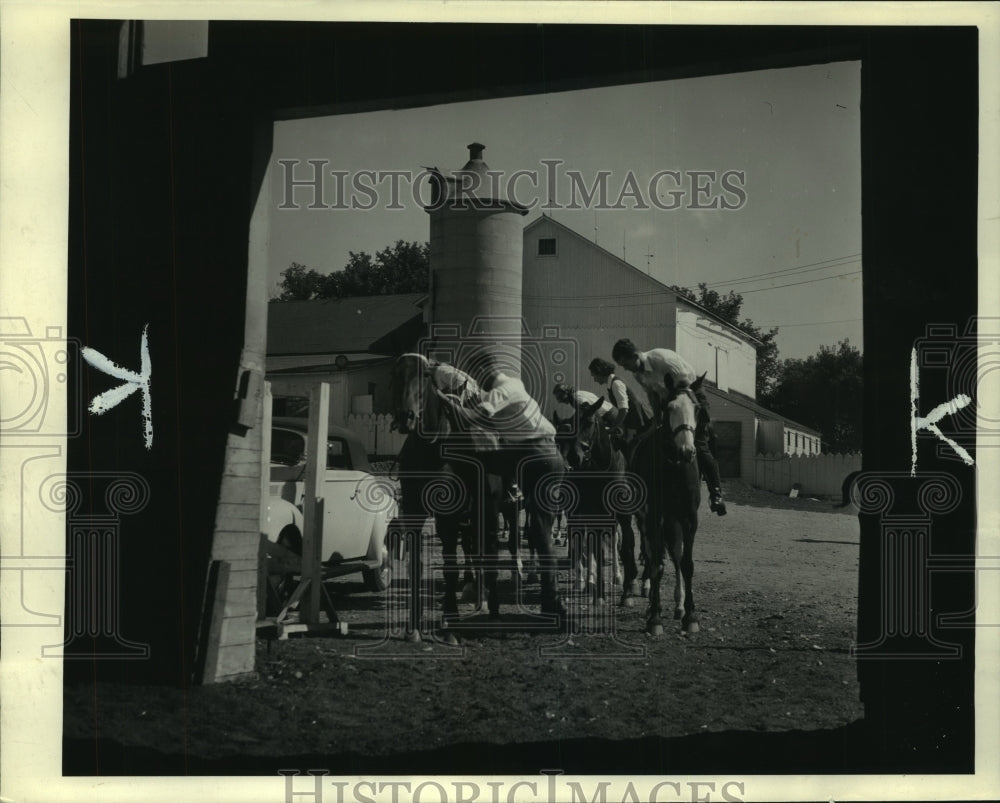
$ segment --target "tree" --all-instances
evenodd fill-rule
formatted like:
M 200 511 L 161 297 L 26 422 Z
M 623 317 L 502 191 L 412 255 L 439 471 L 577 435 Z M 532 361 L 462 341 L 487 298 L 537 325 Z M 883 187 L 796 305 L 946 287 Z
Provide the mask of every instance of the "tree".
M 671 288 L 685 297 L 695 302 L 742 331 L 760 341 L 762 345 L 757 347 L 756 372 L 755 382 L 756 396 L 760 401 L 767 399 L 779 374 L 778 349 L 776 339 L 779 329 L 775 327 L 765 332 L 755 325 L 752 319 L 747 318 L 740 321 L 739 317 L 743 302 L 743 296 L 733 291 L 723 296 L 714 290 L 710 290 L 705 283 L 699 283 L 697 295 L 692 289 L 675 286 Z
M 279 301 L 329 299 L 385 294 L 426 292 L 429 285 L 429 244 L 398 240 L 395 244 L 379 251 L 373 256 L 365 252 L 350 252 L 347 264 L 342 270 L 324 275 L 295 262 L 281 274 Z
M 821 432 L 825 451 L 842 452 L 860 452 L 862 443 L 863 383 L 863 356 L 846 338 L 835 346 L 821 346 L 818 353 L 805 359 L 789 359 L 781 362 L 779 378 L 768 400 L 769 406 L 775 411 Z

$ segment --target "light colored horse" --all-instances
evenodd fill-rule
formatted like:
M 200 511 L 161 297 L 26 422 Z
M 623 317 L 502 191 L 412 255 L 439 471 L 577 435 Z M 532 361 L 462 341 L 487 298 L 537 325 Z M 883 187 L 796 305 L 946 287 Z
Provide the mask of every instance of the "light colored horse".
M 700 478 L 696 460 L 695 434 L 698 406 L 697 400 L 691 388 L 682 386 L 666 405 L 663 414 L 664 422 L 660 428 L 647 434 L 636 446 L 633 456 L 632 466 L 646 484 L 647 507 L 645 521 L 644 546 L 651 583 L 646 628 L 651 635 L 662 635 L 660 588 L 667 553 L 675 568 L 674 619 L 681 619 L 683 632 L 696 633 L 699 627 L 692 590 L 693 568 L 692 550 L 698 523 L 697 513 L 700 502 Z

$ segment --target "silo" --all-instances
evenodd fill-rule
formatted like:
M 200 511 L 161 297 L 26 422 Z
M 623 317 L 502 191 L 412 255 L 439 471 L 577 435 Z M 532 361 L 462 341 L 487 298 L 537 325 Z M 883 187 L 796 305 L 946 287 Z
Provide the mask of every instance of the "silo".
M 491 172 L 483 159 L 484 145 L 475 142 L 469 146 L 469 160 L 460 170 L 449 173 L 435 168 L 431 169 L 432 198 L 427 208 L 430 218 L 430 307 L 431 339 L 440 358 L 475 373 L 488 354 L 509 373 L 520 374 L 522 267 L 522 218 L 529 210 L 507 197 L 503 190 L 505 176 Z

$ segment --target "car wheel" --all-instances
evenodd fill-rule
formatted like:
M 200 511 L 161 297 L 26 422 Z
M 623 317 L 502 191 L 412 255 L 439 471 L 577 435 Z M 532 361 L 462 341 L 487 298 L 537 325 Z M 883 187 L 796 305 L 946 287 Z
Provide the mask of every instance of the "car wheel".
M 277 539 L 277 544 L 301 556 L 302 552 L 302 536 L 297 527 L 293 525 L 288 525 L 281 530 Z
M 365 589 L 368 591 L 380 592 L 385 590 L 391 585 L 392 571 L 391 566 L 384 566 L 374 569 L 367 569 L 363 570 L 363 578 Z

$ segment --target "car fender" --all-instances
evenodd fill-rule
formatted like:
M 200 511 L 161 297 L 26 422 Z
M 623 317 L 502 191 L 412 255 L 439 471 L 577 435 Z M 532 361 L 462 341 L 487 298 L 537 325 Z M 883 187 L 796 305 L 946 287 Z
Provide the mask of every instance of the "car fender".
M 287 526 L 292 525 L 301 533 L 303 529 L 303 517 L 298 508 L 289 502 L 278 497 L 269 497 L 267 511 L 266 534 L 269 541 L 277 543 L 279 535 Z

